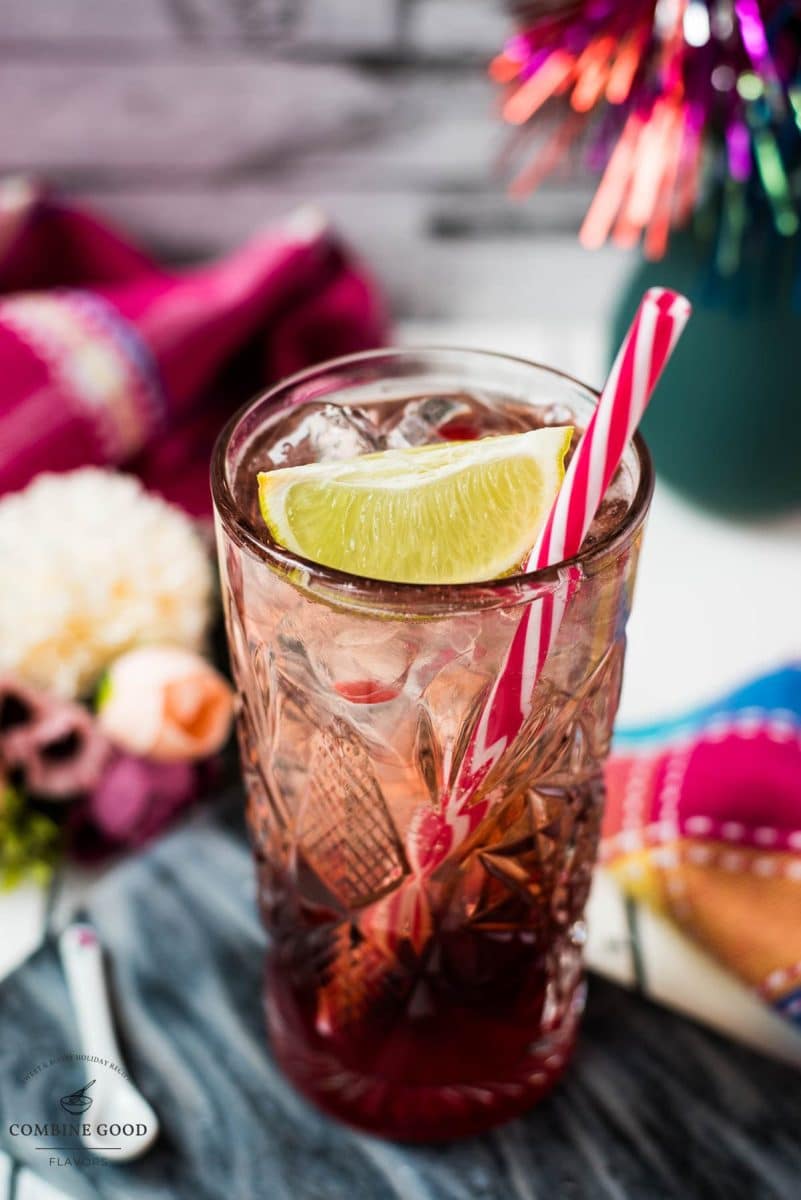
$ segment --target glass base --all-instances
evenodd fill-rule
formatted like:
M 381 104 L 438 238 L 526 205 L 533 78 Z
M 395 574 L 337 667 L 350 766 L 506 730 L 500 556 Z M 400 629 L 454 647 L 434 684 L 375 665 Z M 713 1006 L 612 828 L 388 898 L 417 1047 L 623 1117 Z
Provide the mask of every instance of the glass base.
M 587 987 L 581 980 L 564 1006 L 560 1023 L 545 1030 L 510 1028 L 508 1022 L 493 1020 L 493 1013 L 451 1013 L 446 1028 L 426 1017 L 405 1021 L 384 1033 L 379 1043 L 369 1029 L 351 1029 L 346 1036 L 323 1036 L 311 1026 L 276 973 L 268 972 L 265 990 L 265 1004 L 270 1041 L 278 1063 L 294 1085 L 310 1102 L 343 1122 L 382 1137 L 405 1142 L 436 1142 L 476 1135 L 524 1113 L 545 1096 L 562 1076 L 572 1054 Z

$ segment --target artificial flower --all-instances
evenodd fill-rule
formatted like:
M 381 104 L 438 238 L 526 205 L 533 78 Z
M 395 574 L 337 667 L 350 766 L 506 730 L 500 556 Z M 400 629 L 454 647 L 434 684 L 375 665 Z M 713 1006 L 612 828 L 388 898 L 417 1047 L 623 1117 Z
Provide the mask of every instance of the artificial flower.
M 60 800 L 91 790 L 98 782 L 110 751 L 110 746 L 91 713 L 80 705 L 54 697 L 25 686 L 15 679 L 0 676 L 0 767 L 30 794 Z
M 82 857 L 94 858 L 124 846 L 139 845 L 154 836 L 198 795 L 198 768 L 189 762 L 161 763 L 125 754 L 115 755 L 94 792 L 70 811 L 70 827 L 73 849 Z
M 4 585 L 0 592 L 0 671 L 12 672 L 30 684 L 69 698 L 89 693 L 107 666 L 125 650 L 143 643 L 167 641 L 194 651 L 202 648 L 211 621 L 214 580 L 210 559 L 200 536 L 184 513 L 145 491 L 135 478 L 106 470 L 87 468 L 68 473 L 41 475 L 24 490 L 0 499 L 0 559 L 4 567 Z
M 107 736 L 122 750 L 164 762 L 175 762 L 205 758 L 217 752 L 228 738 L 233 714 L 233 692 L 226 680 L 207 662 L 198 656 L 171 646 L 149 646 L 130 651 L 114 662 L 104 678 L 98 699 L 98 719 Z

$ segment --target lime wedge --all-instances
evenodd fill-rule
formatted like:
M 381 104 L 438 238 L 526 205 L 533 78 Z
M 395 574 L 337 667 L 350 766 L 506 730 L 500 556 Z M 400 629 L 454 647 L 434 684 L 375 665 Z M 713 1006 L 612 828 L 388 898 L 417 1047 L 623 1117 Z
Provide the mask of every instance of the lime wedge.
M 572 427 L 555 427 L 473 441 L 441 443 L 369 454 L 344 462 L 315 463 L 258 474 L 260 510 L 272 536 L 281 545 L 303 557 L 346 572 L 386 581 L 435 584 L 486 581 L 512 573 L 523 564 L 545 520 L 564 475 L 564 458 L 571 441 Z

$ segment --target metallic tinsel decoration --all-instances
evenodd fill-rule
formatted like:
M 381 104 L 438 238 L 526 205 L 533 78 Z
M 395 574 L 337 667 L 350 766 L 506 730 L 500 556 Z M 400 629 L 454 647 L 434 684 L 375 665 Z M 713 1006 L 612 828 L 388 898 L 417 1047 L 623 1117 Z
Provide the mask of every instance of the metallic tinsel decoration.
M 562 161 L 579 136 L 586 139 L 589 166 L 600 171 L 600 182 L 579 233 L 583 245 L 595 249 L 610 239 L 628 247 L 642 240 L 647 258 L 658 259 L 665 254 L 671 229 L 685 225 L 696 212 L 712 207 L 717 221 L 716 266 L 722 274 L 733 274 L 739 266 L 744 235 L 766 216 L 778 235 L 791 239 L 799 230 L 799 179 L 801 164 L 801 3 L 778 0 L 630 0 L 625 4 L 602 0 L 543 0 L 511 5 L 519 28 L 490 66 L 490 74 L 505 90 L 502 115 L 513 126 L 526 126 L 551 99 L 561 96 L 569 109 L 510 185 L 513 196 L 529 194 Z

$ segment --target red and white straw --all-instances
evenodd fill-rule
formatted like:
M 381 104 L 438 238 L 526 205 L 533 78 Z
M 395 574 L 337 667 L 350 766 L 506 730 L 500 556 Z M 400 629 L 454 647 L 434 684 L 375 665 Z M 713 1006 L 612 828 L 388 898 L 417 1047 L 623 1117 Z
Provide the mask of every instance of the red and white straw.
M 392 956 L 404 935 L 416 946 L 424 944 L 431 930 L 424 880 L 471 835 L 490 810 L 491 795 L 475 796 L 488 774 L 515 740 L 531 710 L 534 689 L 558 633 L 562 617 L 581 575 L 578 567 L 568 569 L 566 585 L 525 606 L 503 664 L 483 706 L 452 791 L 443 797 L 440 809 L 419 807 L 406 838 L 412 874 L 397 890 L 362 912 L 362 924 L 374 944 Z M 658 288 L 647 291 L 618 355 L 597 406 L 574 455 L 552 509 L 525 567 L 532 570 L 558 564 L 577 555 L 608 487 L 691 313 L 689 302 L 677 293 Z
M 555 565 L 578 554 L 602 500 L 646 408 L 660 376 L 681 335 L 692 308 L 681 294 L 655 287 L 646 293 L 620 350 L 596 408 L 568 468 L 565 478 L 536 544 L 525 565 L 528 571 Z M 532 694 L 558 633 L 571 590 L 568 586 L 526 606 L 501 669 L 485 701 L 466 752 L 453 791 L 443 799 L 437 838 L 418 838 L 414 856 L 424 873 L 431 870 L 472 832 L 486 815 L 490 799 L 473 800 L 486 776 L 517 736 L 532 708 Z

